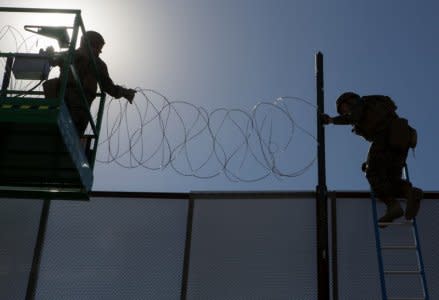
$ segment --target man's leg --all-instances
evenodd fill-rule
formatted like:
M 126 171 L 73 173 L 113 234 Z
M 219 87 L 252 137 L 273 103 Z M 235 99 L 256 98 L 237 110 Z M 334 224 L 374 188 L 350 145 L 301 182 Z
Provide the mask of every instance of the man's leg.
M 378 199 L 386 204 L 386 213 L 381 217 L 378 220 L 379 223 L 390 223 L 399 218 L 404 214 L 404 211 L 401 206 L 399 202 L 396 198 L 392 197 L 382 197 Z M 385 227 L 388 225 L 380 225 L 380 227 Z
M 79 142 L 89 162 L 91 157 L 90 144 L 90 138 L 85 136 L 84 135 L 89 122 L 89 115 L 87 111 L 79 104 L 80 98 L 79 94 L 74 89 L 66 90 L 66 102 L 69 112 L 71 118 L 77 133 L 79 140 Z
M 403 197 L 407 199 L 407 204 L 406 208 L 405 217 L 408 221 L 414 218 L 418 214 L 420 207 L 420 203 L 423 197 L 423 193 L 422 189 L 415 187 L 413 187 L 411 183 L 407 181 L 405 181 L 405 182 L 401 184 L 401 193 Z
M 70 116 L 76 129 L 79 138 L 81 139 L 87 127 L 88 123 L 88 115 L 87 111 L 83 108 L 80 96 L 78 92 L 74 89 L 67 89 L 65 98 L 67 106 L 69 110 Z
M 387 208 L 385 214 L 379 220 L 379 222 L 388 223 L 402 216 L 404 212 L 395 196 L 394 189 L 388 175 L 388 151 L 384 146 L 374 142 L 369 149 L 366 171 L 366 175 L 372 190 L 377 198 L 381 201 L 384 202 Z
M 423 191 L 417 187 L 413 187 L 411 183 L 407 180 L 402 179 L 402 171 L 405 166 L 408 152 L 408 149 L 401 151 L 394 151 L 391 158 L 392 164 L 389 170 L 389 175 L 395 189 L 396 194 L 403 197 L 407 199 L 407 204 L 406 209 L 405 216 L 407 220 L 413 219 L 417 214 L 419 210 L 420 206 L 420 202 L 423 197 Z

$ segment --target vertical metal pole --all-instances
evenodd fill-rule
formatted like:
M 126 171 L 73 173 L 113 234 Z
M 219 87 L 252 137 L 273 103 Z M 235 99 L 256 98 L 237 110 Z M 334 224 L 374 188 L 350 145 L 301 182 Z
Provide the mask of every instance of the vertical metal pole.
M 181 300 L 187 300 L 188 281 L 189 277 L 190 259 L 191 246 L 192 236 L 193 221 L 194 209 L 194 199 L 190 198 L 188 202 L 188 209 L 186 229 L 186 237 L 184 254 L 183 271 L 182 278 L 181 293 L 181 297 L 180 295 Z
M 330 295 L 329 286 L 329 273 L 328 250 L 328 221 L 327 198 L 326 176 L 325 161 L 325 138 L 324 125 L 322 121 L 321 114 L 324 113 L 324 96 L 323 73 L 323 54 L 319 51 L 316 55 L 316 77 L 317 99 L 317 116 L 318 166 L 318 184 L 316 188 L 316 210 L 317 232 L 317 264 L 318 298 L 320 300 L 329 299 Z
M 96 155 L 99 141 L 99 137 L 101 128 L 105 105 L 106 95 L 103 90 L 103 86 L 99 71 L 97 66 L 96 61 L 91 54 L 91 48 L 90 41 L 86 38 L 87 49 L 92 58 L 92 64 L 101 92 L 100 101 L 96 120 L 95 125 L 94 137 L 93 148 L 91 152 L 91 157 L 89 162 L 92 170 L 94 169 Z M 79 11 L 77 14 L 79 28 L 81 29 L 83 34 L 86 32 L 84 24 Z M 90 121 L 93 122 L 92 118 Z
M 45 198 L 42 208 L 39 227 L 37 239 L 34 251 L 32 266 L 29 276 L 29 278 L 26 295 L 26 300 L 30 300 L 35 299 L 36 292 L 38 281 L 39 270 L 45 237 L 46 230 L 50 207 L 50 200 Z
M 69 49 L 67 53 L 67 59 L 63 61 L 63 66 L 61 67 L 60 82 L 60 90 L 58 95 L 57 95 L 60 100 L 60 103 L 64 101 L 67 87 L 67 83 L 70 69 L 70 65 L 73 64 L 73 60 L 75 53 L 75 42 L 76 44 L 78 34 L 80 18 L 79 14 L 78 13 L 75 17 L 72 36 L 70 46 L 69 44 Z
M 94 168 L 97 151 L 100 133 L 102 122 L 104 111 L 106 95 L 105 93 L 101 92 L 100 102 L 98 112 L 96 124 L 96 129 L 94 141 L 91 158 L 90 164 L 92 171 Z
M 332 260 L 331 264 L 332 270 L 331 269 L 332 279 L 332 300 L 339 300 L 338 285 L 338 248 L 337 225 L 337 203 L 336 194 L 334 191 L 330 197 L 331 201 L 331 238 L 332 236 L 331 245 L 332 245 L 331 250 L 331 256 Z
M 7 93 L 7 89 L 9 85 L 10 81 L 12 68 L 13 62 L 13 57 L 11 56 L 9 56 L 6 61 L 5 69 L 3 79 L 2 85 L 0 93 L 0 98 L 6 97 Z

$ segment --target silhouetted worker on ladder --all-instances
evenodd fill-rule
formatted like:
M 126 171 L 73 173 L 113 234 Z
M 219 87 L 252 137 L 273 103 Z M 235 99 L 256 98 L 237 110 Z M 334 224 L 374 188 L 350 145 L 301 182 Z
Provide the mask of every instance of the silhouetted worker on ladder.
M 101 89 L 105 92 L 116 98 L 125 97 L 131 104 L 136 92 L 134 89 L 128 89 L 118 85 L 115 85 L 109 75 L 108 69 L 105 63 L 99 56 L 105 43 L 102 35 L 94 31 L 87 31 L 82 37 L 80 43 L 80 47 L 76 49 L 73 63 L 84 90 L 87 104 L 90 106 L 92 102 L 95 98 L 97 93 L 97 79 L 96 74 L 89 52 L 86 39 L 90 42 L 91 50 L 93 56 L 96 62 L 97 68 L 102 85 Z M 76 128 L 79 136 L 82 136 L 89 122 L 89 115 L 87 110 L 82 103 L 81 96 L 73 77 L 69 71 L 65 100 Z M 46 81 L 43 85 L 46 98 L 56 97 L 59 90 L 60 79 L 57 78 Z M 63 57 L 52 60 L 52 65 L 63 67 Z
M 380 223 L 391 222 L 405 214 L 397 198 L 402 197 L 407 199 L 405 218 L 409 220 L 414 218 L 418 213 L 423 193 L 421 189 L 412 186 L 409 181 L 402 179 L 402 172 L 406 162 L 409 148 L 415 148 L 417 141 L 416 130 L 409 126 L 407 120 L 398 116 L 396 112 L 397 107 L 390 97 L 378 95 L 365 96 L 361 97 L 357 94 L 352 92 L 345 92 L 337 99 L 336 104 L 339 116 L 331 117 L 325 114 L 322 115 L 324 124 L 346 125 L 353 125 L 353 132 L 363 137 L 371 143 L 366 162 L 362 166 L 372 190 L 377 198 L 386 204 L 387 208 L 385 215 L 378 219 Z

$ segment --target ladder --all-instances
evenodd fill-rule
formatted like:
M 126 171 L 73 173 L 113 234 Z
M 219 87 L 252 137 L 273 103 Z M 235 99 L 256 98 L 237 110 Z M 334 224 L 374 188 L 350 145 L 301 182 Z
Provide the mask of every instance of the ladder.
M 430 300 L 428 291 L 423 260 L 419 240 L 418 230 L 415 218 L 412 220 L 399 219 L 391 223 L 379 223 L 377 201 L 372 192 L 372 203 L 376 245 L 381 285 L 381 294 L 383 300 Z M 405 168 L 406 179 L 408 177 L 407 167 Z M 405 293 L 405 296 L 396 295 L 394 294 Z M 395 238 L 398 242 L 394 242 Z M 385 228 L 380 227 L 385 225 Z M 389 287 L 390 283 L 393 286 Z

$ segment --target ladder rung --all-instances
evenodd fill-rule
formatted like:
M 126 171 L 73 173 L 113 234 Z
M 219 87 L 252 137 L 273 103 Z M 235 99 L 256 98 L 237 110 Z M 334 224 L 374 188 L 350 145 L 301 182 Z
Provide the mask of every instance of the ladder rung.
M 425 300 L 425 297 L 420 298 L 416 297 L 407 297 L 403 298 L 399 297 L 390 297 L 386 299 L 391 300 Z
M 385 274 L 396 275 L 405 275 L 416 274 L 420 274 L 422 273 L 418 270 L 406 270 L 400 271 L 392 270 L 390 271 L 384 271 Z
M 375 235 L 377 252 L 378 256 L 380 277 L 383 282 L 383 288 L 385 289 L 384 281 L 386 276 L 402 276 L 406 275 L 418 277 L 422 280 L 423 293 L 420 295 L 409 297 L 400 296 L 388 297 L 387 300 L 425 300 L 428 296 L 428 292 L 426 284 L 425 273 L 422 258 L 421 250 L 418 245 L 418 232 L 414 218 L 411 220 L 399 219 L 394 222 L 379 222 L 377 219 L 377 210 L 376 199 L 372 194 L 373 214 L 375 229 Z M 386 250 L 408 250 L 412 251 L 414 250 L 417 252 L 409 252 L 418 254 L 418 265 L 410 267 L 411 266 L 405 267 L 413 270 L 396 270 L 392 268 L 394 270 L 384 270 L 383 253 Z M 381 235 L 380 230 L 385 228 L 388 226 L 404 226 L 411 230 L 412 232 L 413 241 L 400 243 L 382 243 L 380 235 Z
M 417 249 L 417 246 L 415 245 L 385 245 L 381 247 L 381 249 L 386 250 L 394 249 L 395 250 L 402 249 L 400 250 L 407 249 Z
M 401 226 L 402 224 L 402 226 L 407 225 L 405 226 L 410 225 L 414 224 L 413 223 L 412 219 L 407 221 L 399 222 L 378 222 L 378 225 L 381 226 L 386 226 L 397 225 Z

